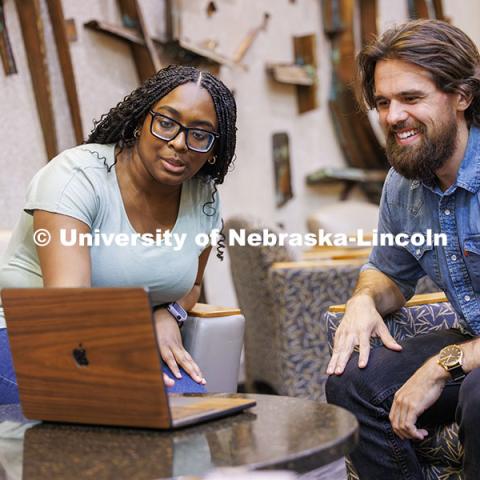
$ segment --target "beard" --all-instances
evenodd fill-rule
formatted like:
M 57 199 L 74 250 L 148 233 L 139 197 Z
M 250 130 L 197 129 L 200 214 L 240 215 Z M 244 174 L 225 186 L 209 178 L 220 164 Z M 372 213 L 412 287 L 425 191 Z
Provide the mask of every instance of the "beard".
M 435 172 L 442 167 L 453 154 L 455 150 L 458 128 L 455 116 L 453 116 L 444 124 L 440 126 L 429 134 L 425 125 L 421 123 L 408 127 L 414 129 L 418 129 L 420 136 L 419 141 L 414 145 L 399 145 L 396 140 L 396 132 L 406 128 L 405 122 L 396 125 L 389 129 L 387 133 L 386 150 L 388 160 L 394 169 L 401 175 L 410 180 L 419 180 L 427 184 L 431 185 L 435 184 L 436 176 Z

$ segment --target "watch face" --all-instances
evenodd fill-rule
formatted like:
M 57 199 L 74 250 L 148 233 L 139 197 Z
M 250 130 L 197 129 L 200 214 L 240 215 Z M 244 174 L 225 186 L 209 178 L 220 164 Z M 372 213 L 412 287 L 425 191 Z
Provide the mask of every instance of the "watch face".
M 460 365 L 462 358 L 463 351 L 456 345 L 451 345 L 446 347 L 441 350 L 440 355 L 439 361 L 444 367 L 449 368 L 454 367 Z

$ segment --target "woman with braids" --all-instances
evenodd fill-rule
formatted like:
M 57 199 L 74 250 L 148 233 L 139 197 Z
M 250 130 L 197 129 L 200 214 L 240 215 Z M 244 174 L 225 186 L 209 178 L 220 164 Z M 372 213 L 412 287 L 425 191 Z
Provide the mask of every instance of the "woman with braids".
M 35 175 L 29 187 L 25 207 L 0 268 L 0 287 L 61 287 L 146 286 L 150 288 L 160 352 L 167 367 L 166 383 L 175 391 L 205 391 L 205 380 L 199 368 L 183 347 L 175 312 L 189 309 L 198 301 L 203 274 L 211 247 L 202 247 L 195 239 L 198 234 L 208 234 L 222 227 L 216 186 L 222 183 L 234 156 L 236 137 L 236 106 L 233 96 L 226 86 L 212 75 L 192 67 L 170 66 L 158 72 L 106 114 L 97 122 L 86 143 L 61 153 Z M 0 306 L 0 404 L 19 401 L 9 352 L 5 320 Z M 81 234 L 91 234 L 91 238 L 100 238 L 101 234 L 126 234 L 139 240 L 124 245 L 99 241 L 90 246 L 79 241 Z M 35 245 L 33 233 L 45 228 L 52 240 L 45 246 Z M 222 257 L 222 251 L 217 248 L 217 256 Z

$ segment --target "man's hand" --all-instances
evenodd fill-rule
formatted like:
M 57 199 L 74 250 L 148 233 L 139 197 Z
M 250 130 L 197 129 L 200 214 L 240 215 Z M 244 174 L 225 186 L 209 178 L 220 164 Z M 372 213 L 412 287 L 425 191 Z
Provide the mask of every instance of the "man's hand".
M 423 440 L 429 433 L 424 429 L 417 429 L 416 424 L 418 417 L 435 403 L 442 393 L 445 384 L 449 377 L 447 372 L 439 365 L 437 364 L 436 357 L 432 357 L 396 392 L 389 417 L 394 431 L 401 439 Z
M 165 309 L 159 309 L 154 312 L 155 323 L 160 352 L 162 358 L 177 379 L 182 378 L 178 366 L 181 366 L 191 377 L 195 382 L 206 385 L 206 381 L 199 368 L 190 355 L 183 347 L 180 330 L 176 321 Z
M 370 337 L 375 336 L 380 337 L 385 347 L 399 352 L 402 348 L 393 338 L 390 334 L 382 318 L 376 309 L 373 299 L 367 295 L 359 295 L 351 298 L 347 305 L 347 310 L 335 334 L 333 353 L 326 372 L 329 375 L 334 374 L 338 375 L 342 374 L 349 359 L 355 347 L 359 345 L 359 358 L 358 367 L 363 368 L 367 366 L 370 350 Z

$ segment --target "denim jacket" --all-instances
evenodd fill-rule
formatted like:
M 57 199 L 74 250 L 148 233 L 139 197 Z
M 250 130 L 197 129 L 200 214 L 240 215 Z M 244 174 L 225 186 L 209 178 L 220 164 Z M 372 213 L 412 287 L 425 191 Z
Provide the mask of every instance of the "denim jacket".
M 376 269 L 388 275 L 399 287 L 406 299 L 412 297 L 418 279 L 426 274 L 444 291 L 453 307 L 474 334 L 480 335 L 480 129 L 473 126 L 470 130 L 466 151 L 458 172 L 456 182 L 443 192 L 438 185 L 429 186 L 419 181 L 407 180 L 392 169 L 389 172 L 383 189 L 378 230 L 379 235 L 384 232 L 405 234 L 409 237 L 416 232 L 426 234 L 429 229 L 434 233 L 445 233 L 447 241 L 445 246 L 433 246 L 429 243 L 419 246 L 408 243 L 404 246 L 375 246 L 366 265 L 361 270 Z

